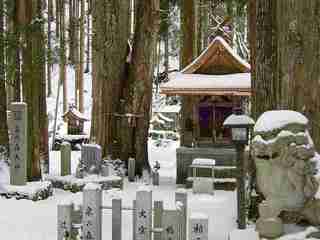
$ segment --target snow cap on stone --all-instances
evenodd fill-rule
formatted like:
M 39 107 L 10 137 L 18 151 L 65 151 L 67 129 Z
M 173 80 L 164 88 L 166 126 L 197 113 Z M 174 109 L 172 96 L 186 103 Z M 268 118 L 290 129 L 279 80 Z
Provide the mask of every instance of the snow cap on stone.
M 101 190 L 101 186 L 99 184 L 93 183 L 87 183 L 84 188 L 84 190 Z
M 282 128 L 290 124 L 297 124 L 306 126 L 308 123 L 308 119 L 302 114 L 298 112 L 289 110 L 271 110 L 273 111 L 268 111 L 263 113 L 259 118 L 256 123 L 254 127 L 254 132 L 267 132 Z
M 227 117 L 223 124 L 224 125 L 242 125 L 249 124 L 253 125 L 255 123 L 253 119 L 246 115 L 241 115 L 231 114 L 231 115 Z

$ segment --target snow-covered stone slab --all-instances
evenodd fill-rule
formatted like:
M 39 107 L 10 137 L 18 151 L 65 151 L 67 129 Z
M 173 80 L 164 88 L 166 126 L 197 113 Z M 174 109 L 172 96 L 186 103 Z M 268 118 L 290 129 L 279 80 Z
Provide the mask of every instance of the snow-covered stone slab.
M 0 196 L 3 196 L 7 198 L 26 199 L 35 201 L 42 200 L 46 199 L 53 194 L 53 187 L 51 183 L 51 182 L 46 181 L 40 182 L 27 182 L 27 184 L 23 186 L 13 185 L 4 185 L 4 189 L 5 191 L 0 193 Z
M 98 173 L 101 171 L 102 157 L 102 152 L 101 147 L 97 144 L 83 144 L 81 150 L 81 159 L 84 163 L 84 165 L 86 172 L 93 173 Z
M 136 212 L 135 233 L 135 240 L 151 240 L 152 220 L 152 192 L 149 187 L 145 186 L 140 186 L 136 194 Z
M 228 240 L 260 240 L 258 232 L 254 231 L 256 230 L 252 228 L 247 228 L 249 229 L 239 229 L 233 230 L 233 231 L 229 233 Z
M 46 180 L 51 182 L 54 188 L 58 188 L 66 190 L 73 192 L 77 192 L 82 191 L 85 185 L 89 183 L 91 183 L 100 184 L 102 189 L 104 190 L 108 190 L 112 188 L 121 188 L 122 190 L 123 184 L 123 180 L 121 177 L 117 176 L 105 176 L 107 177 L 91 174 L 93 175 L 88 175 L 83 178 L 78 178 L 73 175 L 61 176 L 53 176 L 49 175 L 45 177 Z
M 201 158 L 197 158 L 192 161 L 192 165 L 200 165 L 209 166 L 213 166 L 211 167 L 215 166 L 215 160 L 213 159 Z
M 208 194 L 212 194 L 214 193 L 213 189 L 214 185 L 214 180 L 212 178 L 202 177 L 195 177 L 193 183 L 193 193 Z

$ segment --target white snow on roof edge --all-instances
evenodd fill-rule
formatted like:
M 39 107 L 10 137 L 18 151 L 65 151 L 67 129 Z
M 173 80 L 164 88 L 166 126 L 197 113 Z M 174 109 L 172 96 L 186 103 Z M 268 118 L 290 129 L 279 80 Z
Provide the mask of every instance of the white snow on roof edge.
M 273 111 L 268 111 L 263 113 L 258 119 L 254 127 L 254 132 L 266 132 L 271 131 L 276 129 L 280 129 L 285 126 L 289 124 L 293 124 L 294 123 L 302 125 L 307 125 L 308 123 L 308 119 L 302 114 L 298 112 L 290 110 L 271 110 Z

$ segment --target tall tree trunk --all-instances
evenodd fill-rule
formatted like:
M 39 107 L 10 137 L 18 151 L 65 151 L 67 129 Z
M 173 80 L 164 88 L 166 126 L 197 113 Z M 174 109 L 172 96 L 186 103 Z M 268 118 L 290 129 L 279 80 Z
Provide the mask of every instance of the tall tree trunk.
M 5 45 L 4 38 L 4 0 L 0 0 L 0 161 L 3 160 L 7 160 L 9 155 L 9 140 L 8 136 L 7 115 L 7 108 L 5 84 L 5 64 L 4 49 Z
M 182 69 L 192 62 L 193 59 L 196 55 L 196 44 L 195 23 L 196 19 L 195 14 L 195 7 L 194 0 L 190 0 L 188 1 L 182 1 L 181 4 L 181 43 L 180 68 Z M 186 127 L 186 120 L 192 116 L 192 106 L 190 101 L 190 97 L 182 97 L 181 120 L 180 127 L 181 125 L 181 145 L 185 147 L 186 141 L 184 133 L 187 131 Z
M 22 71 L 23 81 L 23 93 L 24 99 L 28 106 L 28 161 L 27 159 L 28 177 L 29 180 L 37 180 L 41 178 L 40 157 L 41 145 L 40 134 L 43 133 L 40 121 L 42 121 L 43 117 L 41 111 L 45 110 L 45 93 L 41 92 L 46 89 L 43 87 L 45 74 L 44 71 L 45 58 L 43 29 L 42 12 L 42 4 L 41 0 L 29 0 L 24 2 L 25 16 L 22 20 L 24 32 L 23 55 L 23 67 Z M 40 21 L 31 21 L 34 19 L 40 19 Z M 39 106 L 44 103 L 44 106 Z
M 102 146 L 104 156 L 109 155 L 108 148 L 114 141 L 119 141 L 119 129 L 117 129 L 117 121 L 116 116 L 119 111 L 121 90 L 121 83 L 123 80 L 123 75 L 125 68 L 127 53 L 127 45 L 129 21 L 129 1 L 125 0 L 118 1 L 93 0 L 93 35 L 92 39 L 93 61 L 93 105 L 92 118 L 96 127 L 92 127 L 91 138 Z
M 79 108 L 79 82 L 80 70 L 80 66 L 79 61 L 80 63 L 79 48 L 80 45 L 79 40 L 80 21 L 79 8 L 79 1 L 81 0 L 74 0 L 74 16 L 75 22 L 74 41 L 74 46 L 73 51 L 74 51 L 73 55 L 75 67 L 75 104 L 76 108 Z
M 68 94 L 67 87 L 66 66 L 66 52 L 65 23 L 65 5 L 64 1 L 61 1 L 60 4 L 59 16 L 60 20 L 59 19 L 60 25 L 60 35 L 59 33 L 60 39 L 60 73 L 59 75 L 60 81 L 63 85 L 63 112 L 66 112 L 68 109 Z
M 86 48 L 87 46 L 86 53 L 86 67 L 84 71 L 85 73 L 89 73 L 90 71 L 90 50 L 91 52 L 90 43 L 91 27 L 91 21 L 90 17 L 91 11 L 90 4 L 90 0 L 87 0 L 87 15 L 86 13 L 87 20 L 86 24 L 87 30 L 87 41 Z
M 144 167 L 150 170 L 147 151 L 149 123 L 152 98 L 152 89 L 154 66 L 153 62 L 159 27 L 160 19 L 159 0 L 147 0 L 145 1 L 138 1 L 137 14 L 138 18 L 136 24 L 132 60 L 132 65 L 131 78 L 134 79 L 133 92 L 133 113 L 137 115 L 135 122 L 135 139 L 136 161 L 136 174 L 141 175 Z
M 56 38 L 59 39 L 60 35 L 60 12 L 61 6 L 60 6 L 63 0 L 55 0 L 56 14 Z
M 47 39 L 47 96 L 51 96 L 52 92 L 51 79 L 52 61 L 52 57 L 51 40 L 51 35 L 52 37 L 51 30 L 51 23 L 53 16 L 52 17 L 53 9 L 52 11 L 53 7 L 52 4 L 53 4 L 52 0 L 48 0 L 48 17 L 47 22 L 48 20 Z
M 74 14 L 75 14 L 74 8 L 75 4 L 74 5 L 75 0 L 69 0 L 69 59 L 70 63 L 74 65 L 75 64 L 74 55 L 74 45 L 75 41 L 74 37 L 75 31 L 75 18 Z
M 258 0 L 256 3 L 257 18 L 255 75 L 253 83 L 253 108 L 255 117 L 258 117 L 263 111 L 274 109 L 291 109 L 302 112 L 309 118 L 310 122 L 312 136 L 319 151 L 320 141 L 320 114 L 318 110 L 320 107 L 319 92 L 319 77 L 320 73 L 319 62 L 320 56 L 319 52 L 320 46 L 320 2 L 316 0 L 304 1 L 295 0 L 291 1 L 287 0 L 274 2 Z
M 80 23 L 79 21 L 80 27 L 79 25 L 80 30 L 80 34 L 79 51 L 79 70 L 78 77 L 79 95 L 79 110 L 82 114 L 84 111 L 84 78 L 83 80 L 84 74 L 84 62 L 85 34 L 85 0 L 81 0 L 81 10 Z

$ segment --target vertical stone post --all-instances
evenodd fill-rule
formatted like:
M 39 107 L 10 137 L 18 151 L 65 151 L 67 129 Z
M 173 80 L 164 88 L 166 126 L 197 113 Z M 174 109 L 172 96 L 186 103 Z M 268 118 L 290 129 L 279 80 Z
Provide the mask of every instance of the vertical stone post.
M 148 187 L 144 186 L 140 188 L 139 188 L 136 194 L 136 216 L 137 214 L 136 220 L 135 233 L 136 235 L 135 240 L 151 240 L 152 232 L 151 233 L 152 227 L 152 192 Z
M 84 163 L 85 167 L 85 169 L 87 172 L 94 173 L 98 174 L 101 170 L 102 158 L 102 152 L 101 147 L 97 144 L 83 144 L 81 150 L 81 159 Z
M 73 204 L 71 203 L 61 203 L 63 204 L 59 204 L 57 209 L 58 211 L 57 215 L 58 221 L 57 220 L 58 225 L 57 232 L 57 240 L 62 240 L 69 239 L 70 235 L 71 237 L 72 225 L 72 218 Z
M 136 240 L 136 232 L 135 234 L 137 221 L 136 204 L 136 200 L 133 200 L 133 206 L 132 217 L 133 229 L 132 227 L 133 233 L 133 240 Z
M 135 180 L 135 159 L 131 158 L 129 158 L 128 161 L 128 179 L 130 182 L 134 182 Z
M 11 162 L 10 169 L 10 184 L 15 185 L 26 185 L 27 177 L 27 104 L 22 102 L 12 102 L 10 108 L 11 112 L 10 115 L 12 123 L 8 125 L 13 128 L 9 130 L 11 134 L 10 141 L 10 158 Z
M 163 202 L 161 201 L 155 201 L 154 204 L 154 228 L 161 228 L 163 224 L 162 218 L 163 212 Z M 161 233 L 159 232 L 154 232 L 154 240 L 161 240 Z
M 208 240 L 208 217 L 207 215 L 198 213 L 196 214 L 191 215 L 189 224 L 189 239 L 192 240 Z
M 159 172 L 157 171 L 153 171 L 152 176 L 152 181 L 153 185 L 158 186 L 159 184 Z
M 88 183 L 83 190 L 83 240 L 101 240 L 102 230 L 101 232 L 102 226 L 102 208 L 101 210 L 102 202 L 102 193 L 100 185 L 92 183 Z
M 237 168 L 238 172 L 237 179 L 237 194 L 238 224 L 238 228 L 241 229 L 245 229 L 246 227 L 246 210 L 245 189 L 245 184 L 244 157 L 244 148 L 245 148 L 244 144 L 236 144 L 237 156 Z
M 112 240 L 121 240 L 122 235 L 121 235 L 122 217 L 122 200 L 120 199 L 112 199 Z
M 176 240 L 184 240 L 181 235 L 180 227 L 179 222 L 180 218 L 180 214 L 178 210 L 176 209 L 167 209 L 163 211 L 163 228 L 162 239 L 165 240 L 175 239 Z
M 60 151 L 61 167 L 61 176 L 71 175 L 71 147 L 70 143 L 67 142 L 63 142 L 61 145 Z
M 179 231 L 179 236 L 181 236 L 181 239 L 186 239 L 187 233 L 186 235 L 187 227 L 187 210 L 188 206 L 187 195 L 187 191 L 184 189 L 178 189 L 175 194 L 175 201 L 178 208 L 179 214 L 179 226 L 180 224 Z

